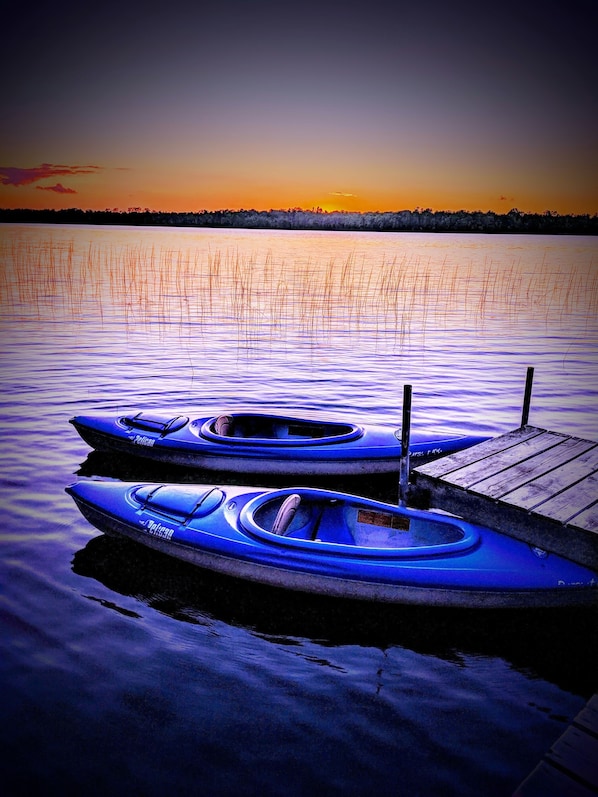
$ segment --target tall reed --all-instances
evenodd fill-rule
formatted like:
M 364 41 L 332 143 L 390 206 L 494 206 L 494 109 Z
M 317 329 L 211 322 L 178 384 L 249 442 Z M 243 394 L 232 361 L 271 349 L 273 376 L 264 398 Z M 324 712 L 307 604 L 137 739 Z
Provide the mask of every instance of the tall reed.
M 362 329 L 371 337 L 402 346 L 417 334 L 421 339 L 429 328 L 475 327 L 480 330 L 502 318 L 516 325 L 521 318 L 540 320 L 549 325 L 570 313 L 585 319 L 588 330 L 598 314 L 598 275 L 595 269 L 560 268 L 551 270 L 542 265 L 527 271 L 516 262 L 505 268 L 490 262 L 462 265 L 428 262 L 395 253 L 374 265 L 350 252 L 342 259 L 296 261 L 278 260 L 271 250 L 264 254 L 227 249 L 203 252 L 140 244 L 119 246 L 79 243 L 50 236 L 0 241 L 0 302 L 3 314 L 17 317 L 84 319 L 94 315 L 104 321 L 113 316 L 129 324 L 146 325 L 164 331 L 175 326 L 184 337 L 200 336 L 206 325 L 225 324 L 234 329 L 241 340 L 296 338 L 316 340 L 348 332 L 359 334 Z

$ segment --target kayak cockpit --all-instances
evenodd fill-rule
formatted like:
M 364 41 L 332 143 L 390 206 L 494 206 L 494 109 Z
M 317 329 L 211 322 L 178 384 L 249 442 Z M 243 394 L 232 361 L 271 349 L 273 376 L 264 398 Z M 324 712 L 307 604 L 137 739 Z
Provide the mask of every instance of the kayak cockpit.
M 303 490 L 299 492 L 286 492 L 255 499 L 245 506 L 239 519 L 245 529 L 270 541 L 293 546 L 312 547 L 314 543 L 326 543 L 326 549 L 355 555 L 366 552 L 390 556 L 424 556 L 461 551 L 478 543 L 479 535 L 474 528 L 463 524 L 456 519 L 428 512 L 403 509 L 339 497 L 327 496 L 325 491 Z
M 244 413 L 234 413 L 215 417 L 199 424 L 191 424 L 192 431 L 205 439 L 221 443 L 280 446 L 314 444 L 343 443 L 357 439 L 363 435 L 363 429 L 355 424 L 330 421 L 308 420 L 276 415 Z

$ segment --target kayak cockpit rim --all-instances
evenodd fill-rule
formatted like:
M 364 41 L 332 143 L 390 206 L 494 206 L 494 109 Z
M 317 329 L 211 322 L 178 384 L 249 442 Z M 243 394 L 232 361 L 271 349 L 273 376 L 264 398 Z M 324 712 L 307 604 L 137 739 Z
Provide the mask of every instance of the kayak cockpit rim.
M 357 424 L 335 421 L 312 420 L 271 414 L 253 413 L 231 413 L 224 415 L 214 416 L 206 421 L 191 423 L 190 428 L 197 435 L 207 440 L 223 444 L 242 445 L 259 445 L 279 447 L 314 445 L 341 444 L 356 440 L 363 436 L 365 430 Z
M 259 495 L 250 500 L 240 511 L 239 523 L 244 532 L 276 546 L 304 551 L 313 555 L 319 552 L 359 558 L 408 559 L 462 554 L 480 544 L 480 535 L 477 528 L 455 517 L 399 507 L 353 496 L 343 497 L 325 490 L 284 488 Z M 292 497 L 300 499 L 294 502 L 289 525 L 276 533 L 271 530 L 278 525 L 285 503 Z

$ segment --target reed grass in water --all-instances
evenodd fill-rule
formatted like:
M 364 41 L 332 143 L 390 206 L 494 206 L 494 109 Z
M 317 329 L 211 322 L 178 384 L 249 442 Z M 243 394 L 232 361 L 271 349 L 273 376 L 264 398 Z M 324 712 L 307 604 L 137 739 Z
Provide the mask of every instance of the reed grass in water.
M 374 265 L 350 252 L 341 260 L 294 262 L 280 260 L 271 252 L 244 254 L 228 249 L 205 253 L 191 249 L 168 249 L 142 245 L 124 246 L 89 244 L 86 249 L 74 240 L 22 237 L 16 236 L 0 241 L 0 299 L 3 315 L 13 318 L 47 318 L 67 320 L 117 317 L 127 323 L 169 328 L 175 325 L 179 334 L 194 338 L 206 325 L 227 324 L 236 328 L 239 338 L 248 341 L 300 336 L 313 339 L 363 331 L 371 337 L 403 345 L 414 334 L 421 336 L 430 328 L 474 328 L 481 331 L 498 318 L 516 324 L 522 318 L 550 324 L 571 313 L 586 318 L 588 329 L 598 314 L 598 273 L 592 267 L 548 269 L 542 264 L 527 270 L 516 263 L 506 269 L 490 262 L 460 265 L 425 262 L 394 254 Z

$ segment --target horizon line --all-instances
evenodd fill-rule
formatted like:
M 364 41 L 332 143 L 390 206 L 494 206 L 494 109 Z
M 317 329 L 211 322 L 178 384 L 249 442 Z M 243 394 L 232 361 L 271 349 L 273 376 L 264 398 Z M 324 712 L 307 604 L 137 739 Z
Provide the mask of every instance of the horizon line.
M 414 209 L 405 208 L 394 210 L 371 210 L 365 211 L 340 209 L 326 210 L 318 206 L 310 208 L 295 207 L 285 208 L 228 208 L 224 207 L 211 210 L 204 208 L 197 210 L 168 210 L 136 206 L 132 206 L 125 209 L 116 207 L 99 209 L 73 207 L 64 208 L 36 208 L 24 207 L 16 208 L 0 207 L 0 213 L 16 213 L 20 212 L 35 213 L 65 213 L 72 212 L 106 214 L 106 213 L 132 215 L 157 214 L 184 215 L 195 215 L 221 213 L 256 213 L 260 214 L 277 213 L 301 213 L 319 215 L 344 215 L 363 216 L 381 214 L 401 214 L 405 213 L 416 214 L 456 214 L 471 215 L 478 214 L 500 216 L 516 215 L 521 216 L 545 216 L 554 218 L 579 217 L 598 217 L 598 211 L 578 213 L 560 213 L 554 210 L 534 211 L 527 211 L 514 207 L 507 211 L 485 210 L 478 209 L 468 210 L 462 208 L 457 210 L 424 208 L 417 205 Z

